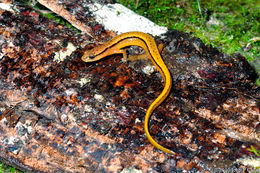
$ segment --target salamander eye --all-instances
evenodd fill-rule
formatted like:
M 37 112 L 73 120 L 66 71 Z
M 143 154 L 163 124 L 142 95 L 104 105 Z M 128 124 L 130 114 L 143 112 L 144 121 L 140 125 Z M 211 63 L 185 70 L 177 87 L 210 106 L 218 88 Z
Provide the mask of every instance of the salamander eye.
M 89 59 L 94 59 L 95 57 L 94 53 L 93 55 L 92 53 L 89 57 Z

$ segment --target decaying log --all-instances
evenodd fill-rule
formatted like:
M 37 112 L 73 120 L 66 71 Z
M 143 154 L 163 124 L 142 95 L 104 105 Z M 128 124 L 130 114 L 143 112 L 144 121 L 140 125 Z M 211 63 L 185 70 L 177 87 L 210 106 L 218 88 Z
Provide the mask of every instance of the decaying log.
M 166 46 L 163 50 L 162 55 L 174 79 L 172 91 L 167 99 L 153 114 L 150 121 L 150 131 L 153 137 L 162 145 L 174 151 L 174 155 L 165 154 L 153 147 L 149 142 L 144 134 L 143 123 L 146 110 L 152 102 L 160 93 L 163 87 L 162 78 L 149 60 L 145 61 L 123 62 L 120 55 L 115 55 L 98 62 L 86 63 L 81 60 L 82 53 L 108 38 L 108 32 L 104 31 L 100 25 L 91 26 L 96 35 L 91 32 L 92 37 L 63 26 L 37 14 L 29 7 L 16 4 L 16 11 L 0 10 L 0 30 L 1 34 L 0 45 L 0 159 L 5 162 L 28 172 L 115 172 L 137 170 L 159 172 L 176 172 L 184 170 L 195 172 L 216 172 L 220 171 L 243 172 L 250 171 L 252 167 L 241 164 L 241 159 L 252 154 L 245 149 L 253 144 L 257 149 L 260 141 L 260 105 L 259 101 L 260 89 L 253 84 L 257 76 L 244 57 L 237 55 L 226 55 L 213 48 L 207 47 L 199 40 L 176 30 L 170 31 L 161 39 L 157 38 L 157 42 L 163 42 Z M 132 48 L 128 53 L 132 53 L 139 50 Z

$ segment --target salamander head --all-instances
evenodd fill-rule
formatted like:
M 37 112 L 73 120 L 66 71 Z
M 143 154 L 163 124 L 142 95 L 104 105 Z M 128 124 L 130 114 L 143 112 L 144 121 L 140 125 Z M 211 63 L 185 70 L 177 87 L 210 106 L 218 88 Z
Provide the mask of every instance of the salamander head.
M 95 61 L 95 56 L 96 58 L 95 54 L 94 54 L 89 51 L 85 51 L 82 57 L 81 58 L 82 60 L 86 62 L 90 62 Z

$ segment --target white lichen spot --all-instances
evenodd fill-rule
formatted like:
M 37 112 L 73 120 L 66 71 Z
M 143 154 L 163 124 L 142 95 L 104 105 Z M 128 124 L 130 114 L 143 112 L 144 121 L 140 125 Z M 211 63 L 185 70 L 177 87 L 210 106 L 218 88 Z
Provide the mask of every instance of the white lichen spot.
M 138 118 L 136 118 L 135 121 L 135 123 L 140 123 L 142 121 Z
M 82 88 L 86 83 L 92 82 L 90 81 L 92 80 L 88 77 L 84 77 L 86 78 L 81 78 L 78 82 Z
M 124 168 L 121 172 L 122 173 L 142 173 L 142 171 L 137 169 L 133 167 L 126 167 L 128 168 Z
M 155 66 L 150 65 L 146 65 L 148 66 L 145 66 L 142 70 L 145 74 L 150 75 L 155 71 Z
M 34 129 L 33 130 L 32 126 L 28 126 L 27 129 L 29 134 L 31 134 L 32 133 Z
M 105 5 L 106 4 L 104 4 L 95 3 L 88 6 L 95 16 L 97 22 L 98 22 L 103 25 L 104 25 L 105 29 L 110 30 L 112 30 L 118 32 L 118 34 L 127 32 L 132 31 L 139 31 L 151 34 L 152 36 L 160 35 L 167 32 L 167 28 L 165 27 L 158 26 L 148 19 L 135 13 L 129 9 L 122 5 L 118 3 Z
M 0 120 L 1 123 L 6 124 L 7 122 L 7 120 L 5 116 L 2 120 Z
M 123 105 L 121 110 L 123 111 L 127 111 L 126 107 L 124 106 Z
M 13 136 L 10 136 L 8 140 L 8 144 L 11 145 L 13 145 L 18 142 L 18 138 Z
M 89 105 L 85 105 L 84 107 L 84 111 L 87 112 L 92 112 L 92 107 Z
M 95 93 L 94 97 L 97 101 L 101 102 L 104 101 L 104 97 L 102 95 L 96 94 Z
M 18 144 L 20 140 L 19 139 L 18 137 L 13 136 L 9 136 L 7 139 L 6 137 L 4 141 L 1 141 L 6 145 L 8 145 L 10 149 L 8 150 L 14 154 L 18 154 L 21 148 L 19 144 Z
M 0 7 L 2 10 L 11 11 L 9 12 L 14 12 L 14 10 L 12 8 L 12 4 L 2 3 L 0 3 Z
M 56 53 L 53 60 L 57 62 L 60 62 L 65 60 L 66 56 L 70 56 L 72 53 L 73 52 L 77 49 L 76 48 L 73 44 L 69 42 L 66 48 L 61 50 L 58 52 L 56 52 Z
M 62 114 L 60 118 L 62 123 L 66 123 L 68 120 L 68 116 L 66 114 Z
M 69 96 L 74 95 L 72 94 L 76 93 L 75 89 L 71 88 L 70 88 L 66 90 L 65 89 L 65 93 Z
M 241 158 L 243 159 L 238 159 L 237 161 L 244 165 L 249 166 L 256 168 L 260 168 L 260 158 Z

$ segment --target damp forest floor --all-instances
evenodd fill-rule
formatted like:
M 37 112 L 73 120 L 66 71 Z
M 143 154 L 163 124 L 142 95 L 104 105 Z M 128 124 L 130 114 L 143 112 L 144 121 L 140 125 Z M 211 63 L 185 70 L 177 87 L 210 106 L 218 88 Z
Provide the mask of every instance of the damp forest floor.
M 260 28 L 260 0 L 196 0 L 192 1 L 188 0 L 117 0 L 117 2 L 122 4 L 139 14 L 148 18 L 159 25 L 168 27 L 170 29 L 176 29 L 188 33 L 193 37 L 200 38 L 206 45 L 216 47 L 221 51 L 229 54 L 240 53 L 253 65 L 260 76 L 260 33 L 259 35 Z M 0 172 L 21 172 L 12 167 L 6 165 L 0 162 Z M 260 86 L 260 78 L 258 78 L 255 83 Z M 63 20 L 58 18 L 53 20 Z M 26 4 L 31 1 L 25 1 Z M 65 25 L 69 25 L 67 22 Z
M 230 54 L 239 53 L 245 57 L 256 70 L 260 77 L 260 33 L 259 35 L 260 27 L 260 0 L 196 0 L 192 1 L 188 0 L 141 0 L 143 1 L 135 0 L 118 0 L 118 2 L 131 9 L 140 15 L 144 16 L 161 26 L 165 26 L 171 29 L 176 29 L 188 33 L 193 37 L 200 38 L 206 45 L 216 47 L 221 51 Z M 260 78 L 258 78 L 255 83 L 260 86 Z

